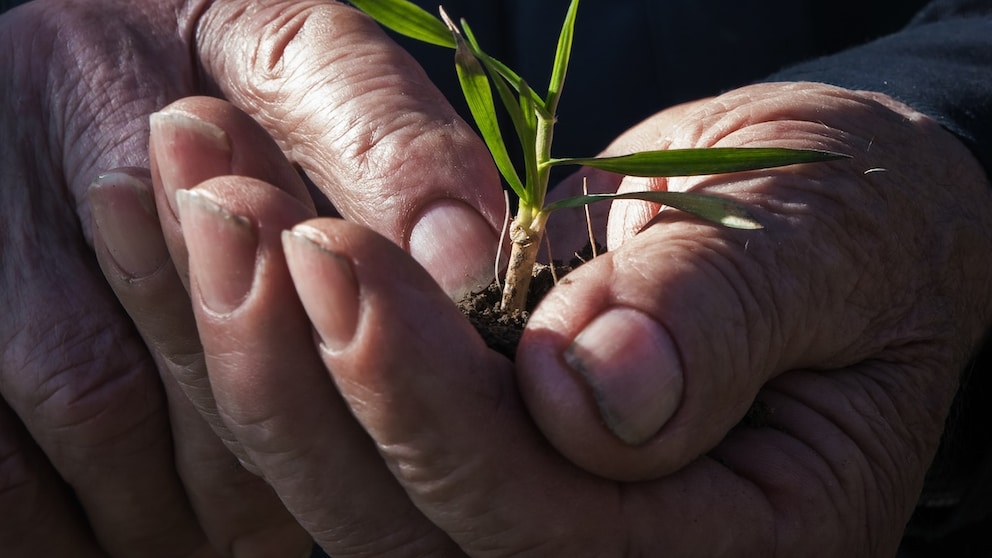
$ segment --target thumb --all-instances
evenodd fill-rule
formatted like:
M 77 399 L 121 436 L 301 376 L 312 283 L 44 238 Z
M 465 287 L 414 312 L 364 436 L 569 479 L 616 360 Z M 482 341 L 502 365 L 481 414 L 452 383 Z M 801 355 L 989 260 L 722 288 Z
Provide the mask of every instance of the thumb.
M 763 312 L 779 303 L 768 304 L 762 285 L 771 285 L 755 266 L 742 267 L 733 255 L 749 241 L 744 236 L 725 241 L 720 257 L 708 250 L 694 250 L 687 240 L 706 247 L 704 225 L 682 226 L 683 234 L 654 227 L 629 240 L 625 245 L 581 266 L 550 292 L 530 320 L 517 354 L 518 376 L 527 405 L 545 435 L 567 457 L 589 471 L 618 480 L 642 480 L 670 474 L 713 447 L 742 418 L 771 372 L 781 368 L 781 357 L 768 345 L 779 332 L 774 330 L 780 317 Z
M 930 120 L 885 99 L 813 84 L 755 86 L 725 96 L 711 120 L 696 124 L 700 130 L 685 135 L 704 145 L 781 145 L 825 148 L 853 155 L 852 160 L 743 174 L 668 180 L 668 187 L 747 198 L 763 231 L 722 230 L 673 211 L 662 211 L 614 250 L 578 269 L 554 289 L 533 315 L 518 352 L 518 376 L 528 407 L 545 434 L 562 453 L 586 469 L 613 478 L 633 480 L 668 475 L 713 448 L 740 422 L 769 380 L 788 370 L 814 369 L 825 373 L 869 361 L 928 363 L 933 371 L 953 370 L 979 336 L 985 315 L 968 304 L 987 300 L 986 289 L 959 264 L 984 243 L 983 221 L 969 222 L 963 203 L 985 208 L 988 200 L 983 178 L 960 144 Z M 944 161 L 962 161 L 952 181 L 939 176 Z M 933 184 L 952 184 L 954 192 L 926 188 Z M 883 178 L 863 169 L 890 168 Z M 880 382 L 877 378 L 863 378 L 866 386 Z
M 847 243 L 827 240 L 825 230 L 809 231 L 772 224 L 762 231 L 728 231 L 684 218 L 672 217 L 667 221 L 660 220 L 616 249 L 576 269 L 550 293 L 531 318 L 517 354 L 518 376 L 527 405 L 544 434 L 568 458 L 589 471 L 618 480 L 644 480 L 672 474 L 713 448 L 747 415 L 763 387 L 778 374 L 796 369 L 830 370 L 869 359 L 898 342 L 890 313 L 900 314 L 898 287 L 885 282 L 885 266 L 868 263 L 875 249 L 848 259 Z M 811 254 L 812 238 L 821 239 L 815 254 Z
M 459 117 L 412 58 L 388 38 L 372 20 L 351 7 L 336 3 L 285 1 L 245 1 L 213 2 L 200 19 L 196 44 L 203 69 L 230 101 L 250 114 L 268 130 L 290 157 L 300 164 L 347 219 L 368 226 L 409 251 L 453 298 L 489 282 L 504 205 L 498 176 L 483 143 Z

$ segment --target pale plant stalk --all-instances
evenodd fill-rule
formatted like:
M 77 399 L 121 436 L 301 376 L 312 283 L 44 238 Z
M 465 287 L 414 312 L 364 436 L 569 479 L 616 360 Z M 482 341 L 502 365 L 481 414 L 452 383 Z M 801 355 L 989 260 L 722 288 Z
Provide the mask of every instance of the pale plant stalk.
M 545 231 L 548 214 L 539 211 L 537 217 L 526 222 L 518 216 L 511 224 L 510 229 L 511 251 L 507 271 L 504 277 L 504 282 L 500 307 L 502 311 L 511 313 L 525 310 L 533 270 Z
M 544 203 L 543 194 L 547 189 L 547 184 L 550 179 L 550 168 L 548 164 L 553 136 L 554 120 L 538 115 L 537 140 L 535 147 L 537 158 L 537 173 L 536 182 L 545 186 L 534 190 L 541 194 L 541 199 L 537 199 L 530 203 L 521 200 L 517 213 L 510 226 L 509 233 L 511 248 L 507 271 L 505 275 L 500 306 L 501 311 L 511 313 L 524 311 L 534 268 L 550 213 L 542 210 Z

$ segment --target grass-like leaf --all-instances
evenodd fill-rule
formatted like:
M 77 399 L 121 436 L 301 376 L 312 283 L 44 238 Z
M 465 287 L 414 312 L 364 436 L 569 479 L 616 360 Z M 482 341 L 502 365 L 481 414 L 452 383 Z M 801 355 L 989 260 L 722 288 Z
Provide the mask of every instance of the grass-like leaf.
M 572 0 L 569 7 L 559 38 L 550 82 L 548 90 L 548 96 L 546 104 L 548 111 L 553 114 L 556 110 L 561 94 L 571 55 L 574 33 L 574 28 L 579 0 Z
M 511 87 L 517 94 L 526 90 L 533 100 L 538 110 L 544 111 L 544 100 L 528 87 L 523 79 L 514 71 L 497 59 L 487 54 L 483 51 L 467 21 L 463 20 L 460 23 L 465 36 L 475 55 L 481 62 L 489 74 L 495 86 L 500 87 Z
M 602 201 L 625 199 L 634 199 L 658 203 L 695 215 L 708 221 L 732 228 L 753 230 L 763 228 L 761 224 L 754 218 L 744 205 L 724 198 L 702 194 L 682 192 L 654 191 L 642 191 L 617 194 L 592 194 L 567 198 L 545 206 L 544 210 L 548 212 L 566 208 L 579 207 Z
M 521 180 L 508 153 L 499 124 L 490 82 L 485 70 L 465 39 L 446 13 L 442 9 L 441 14 L 456 44 L 455 65 L 461 87 L 471 113 L 482 136 L 500 172 L 520 199 L 529 202 L 531 197 Z
M 518 132 L 523 153 L 525 169 L 525 183 L 531 197 L 530 202 L 538 206 L 543 198 L 543 192 L 533 190 L 541 182 L 538 155 L 537 151 L 532 148 L 537 142 L 539 119 L 537 113 L 539 109 L 534 98 L 534 92 L 525 81 L 521 81 L 521 89 L 519 95 L 519 112 L 522 118 L 521 128 Z
M 439 19 L 408 0 L 350 0 L 351 4 L 371 17 L 385 27 L 405 36 L 427 43 L 452 49 L 456 48 L 456 43 L 446 25 Z
M 655 177 L 694 176 L 756 170 L 805 163 L 829 161 L 849 157 L 843 154 L 828 151 L 779 148 L 707 148 L 703 149 L 679 149 L 642 152 L 616 157 L 554 159 L 548 162 L 552 165 L 582 165 L 629 176 Z

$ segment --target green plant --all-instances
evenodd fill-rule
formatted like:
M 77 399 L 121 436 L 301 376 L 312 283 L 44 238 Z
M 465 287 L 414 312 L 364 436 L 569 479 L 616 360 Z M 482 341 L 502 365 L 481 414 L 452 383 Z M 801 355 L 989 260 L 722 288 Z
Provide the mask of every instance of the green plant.
M 695 193 L 650 191 L 619 194 L 597 194 L 574 197 L 547 204 L 545 199 L 552 167 L 563 165 L 582 165 L 626 175 L 663 177 L 719 174 L 837 159 L 843 155 L 824 151 L 775 148 L 716 148 L 649 151 L 614 157 L 553 158 L 551 152 L 556 113 L 570 58 L 578 0 L 571 0 L 561 31 L 547 92 L 544 96 L 536 92 L 515 72 L 482 50 L 467 22 L 454 23 L 441 7 L 439 19 L 407 0 L 350 0 L 351 4 L 395 32 L 425 42 L 455 50 L 455 65 L 465 98 L 478 128 L 502 176 L 518 199 L 517 212 L 510 225 L 511 255 L 504 282 L 501 309 L 508 312 L 523 309 L 533 268 L 549 216 L 554 210 L 614 199 L 639 199 L 666 205 L 728 227 L 752 229 L 762 228 L 743 205 L 723 198 Z M 497 116 L 494 89 L 510 119 L 522 149 L 523 173 L 518 172 L 509 154 Z

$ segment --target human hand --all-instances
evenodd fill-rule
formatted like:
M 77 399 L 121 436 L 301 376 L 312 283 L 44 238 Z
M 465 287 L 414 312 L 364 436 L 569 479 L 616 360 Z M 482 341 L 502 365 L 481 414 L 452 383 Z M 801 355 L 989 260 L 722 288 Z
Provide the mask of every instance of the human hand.
M 72 4 L 33 2 L 0 17 L 0 64 L 8 81 L 0 95 L 0 205 L 4 214 L 0 224 L 0 316 L 0 508 L 5 509 L 0 528 L 0 546 L 5 556 L 220 556 L 279 548 L 300 556 L 311 542 L 267 485 L 240 467 L 169 377 L 160 378 L 157 368 L 195 355 L 199 342 L 195 335 L 190 305 L 177 308 L 169 343 L 148 349 L 115 298 L 94 259 L 86 187 L 95 180 L 102 183 L 103 202 L 123 203 L 128 215 L 116 231 L 137 236 L 158 234 L 158 247 L 120 259 L 119 276 L 140 290 L 173 273 L 154 216 L 148 172 L 137 169 L 96 178 L 102 170 L 123 166 L 147 166 L 146 114 L 189 82 L 189 68 L 167 62 L 188 59 L 188 52 L 163 38 L 168 19 L 155 19 L 150 2 Z M 122 41 L 142 45 L 126 52 L 116 49 Z
M 574 272 L 535 311 L 517 357 L 517 368 L 487 349 L 430 278 L 392 244 L 360 227 L 332 219 L 307 222 L 283 237 L 288 271 L 277 265 L 283 249 L 272 231 L 263 236 L 250 297 L 232 314 L 218 315 L 197 304 L 197 316 L 210 362 L 210 381 L 220 409 L 238 425 L 234 434 L 304 525 L 322 542 L 345 529 L 356 538 L 398 533 L 389 549 L 399 554 L 431 548 L 440 554 L 446 534 L 468 555 L 503 553 L 574 556 L 665 552 L 682 556 L 759 555 L 892 555 L 938 441 L 961 368 L 989 322 L 988 269 L 970 264 L 990 248 L 990 195 L 981 169 L 960 143 L 929 120 L 888 99 L 815 84 L 773 84 L 742 89 L 689 109 L 684 119 L 661 115 L 620 140 L 615 148 L 759 145 L 823 148 L 850 153 L 853 160 L 732 176 L 648 181 L 649 187 L 687 188 L 733 196 L 752 205 L 765 230 L 747 233 L 714 227 L 673 212 L 617 204 L 611 222 L 611 251 Z M 258 227 L 289 202 L 268 193 L 264 204 L 239 205 L 231 183 L 203 186 L 212 193 L 186 196 L 184 229 L 190 246 L 194 292 L 219 271 L 201 239 L 226 208 Z M 288 272 L 316 331 L 329 381 L 303 346 L 258 319 L 279 309 L 283 321 L 293 314 Z M 313 420 L 313 408 L 341 415 L 337 392 L 373 442 L 385 466 L 369 455 L 372 445 L 340 419 Z M 384 505 L 371 510 L 353 487 L 379 487 Z M 767 413 L 740 423 L 755 400 Z M 354 468 L 340 455 L 363 455 Z M 410 511 L 408 497 L 429 522 Z
M 518 363 L 523 391 L 541 429 L 563 453 L 586 468 L 614 478 L 650 478 L 676 471 L 705 452 L 769 492 L 782 489 L 786 471 L 797 483 L 772 503 L 783 516 L 804 490 L 812 511 L 836 510 L 834 530 L 854 544 L 875 540 L 879 547 L 859 549 L 866 555 L 890 554 L 915 501 L 944 424 L 961 372 L 989 325 L 988 266 L 980 263 L 989 248 L 991 213 L 987 178 L 970 153 L 931 120 L 883 96 L 811 84 L 766 84 L 662 112 L 618 139 L 609 152 L 688 147 L 776 145 L 828 149 L 851 154 L 853 160 L 728 177 L 661 179 L 618 178 L 594 172 L 577 174 L 566 187 L 575 192 L 586 173 L 594 190 L 690 189 L 731 195 L 755 207 L 766 229 L 754 233 L 702 227 L 679 215 L 642 202 L 614 202 L 607 236 L 611 253 L 578 271 L 548 297 L 532 321 Z M 759 438 L 747 425 L 756 422 L 781 431 L 778 436 L 764 428 Z M 826 486 L 794 469 L 819 473 Z M 874 496 L 859 502 L 854 485 Z M 784 466 L 773 452 L 793 460 Z
M 454 295 L 490 273 L 485 246 L 491 245 L 502 204 L 496 177 L 479 141 L 430 87 L 422 73 L 365 18 L 338 4 L 286 2 L 109 1 L 68 5 L 38 0 L 4 14 L 0 20 L 0 64 L 11 82 L 0 93 L 0 159 L 2 170 L 0 249 L 3 259 L 0 380 L 4 476 L 2 508 L 20 513 L 8 516 L 0 529 L 0 546 L 13 555 L 180 555 L 304 550 L 309 541 L 265 484 L 239 467 L 186 397 L 203 386 L 181 385 L 174 377 L 204 367 L 189 305 L 163 243 L 155 212 L 173 208 L 167 197 L 155 211 L 148 174 L 148 116 L 176 97 L 219 92 L 249 110 L 330 196 L 339 212 L 377 229 L 410 250 Z M 468 246 L 452 235 L 442 262 L 434 247 L 422 241 L 453 222 L 462 226 Z M 156 308 L 136 306 L 136 293 L 159 296 Z M 92 255 L 97 251 L 117 293 L 109 291 Z M 103 211 L 105 227 L 94 232 L 91 214 Z M 480 183 L 478 191 L 460 187 L 466 175 Z M 133 315 L 138 329 L 119 307 L 115 294 Z M 184 186 L 167 180 L 170 192 Z M 375 77 L 363 72 L 374 62 Z M 332 67 L 341 79 L 327 79 Z

